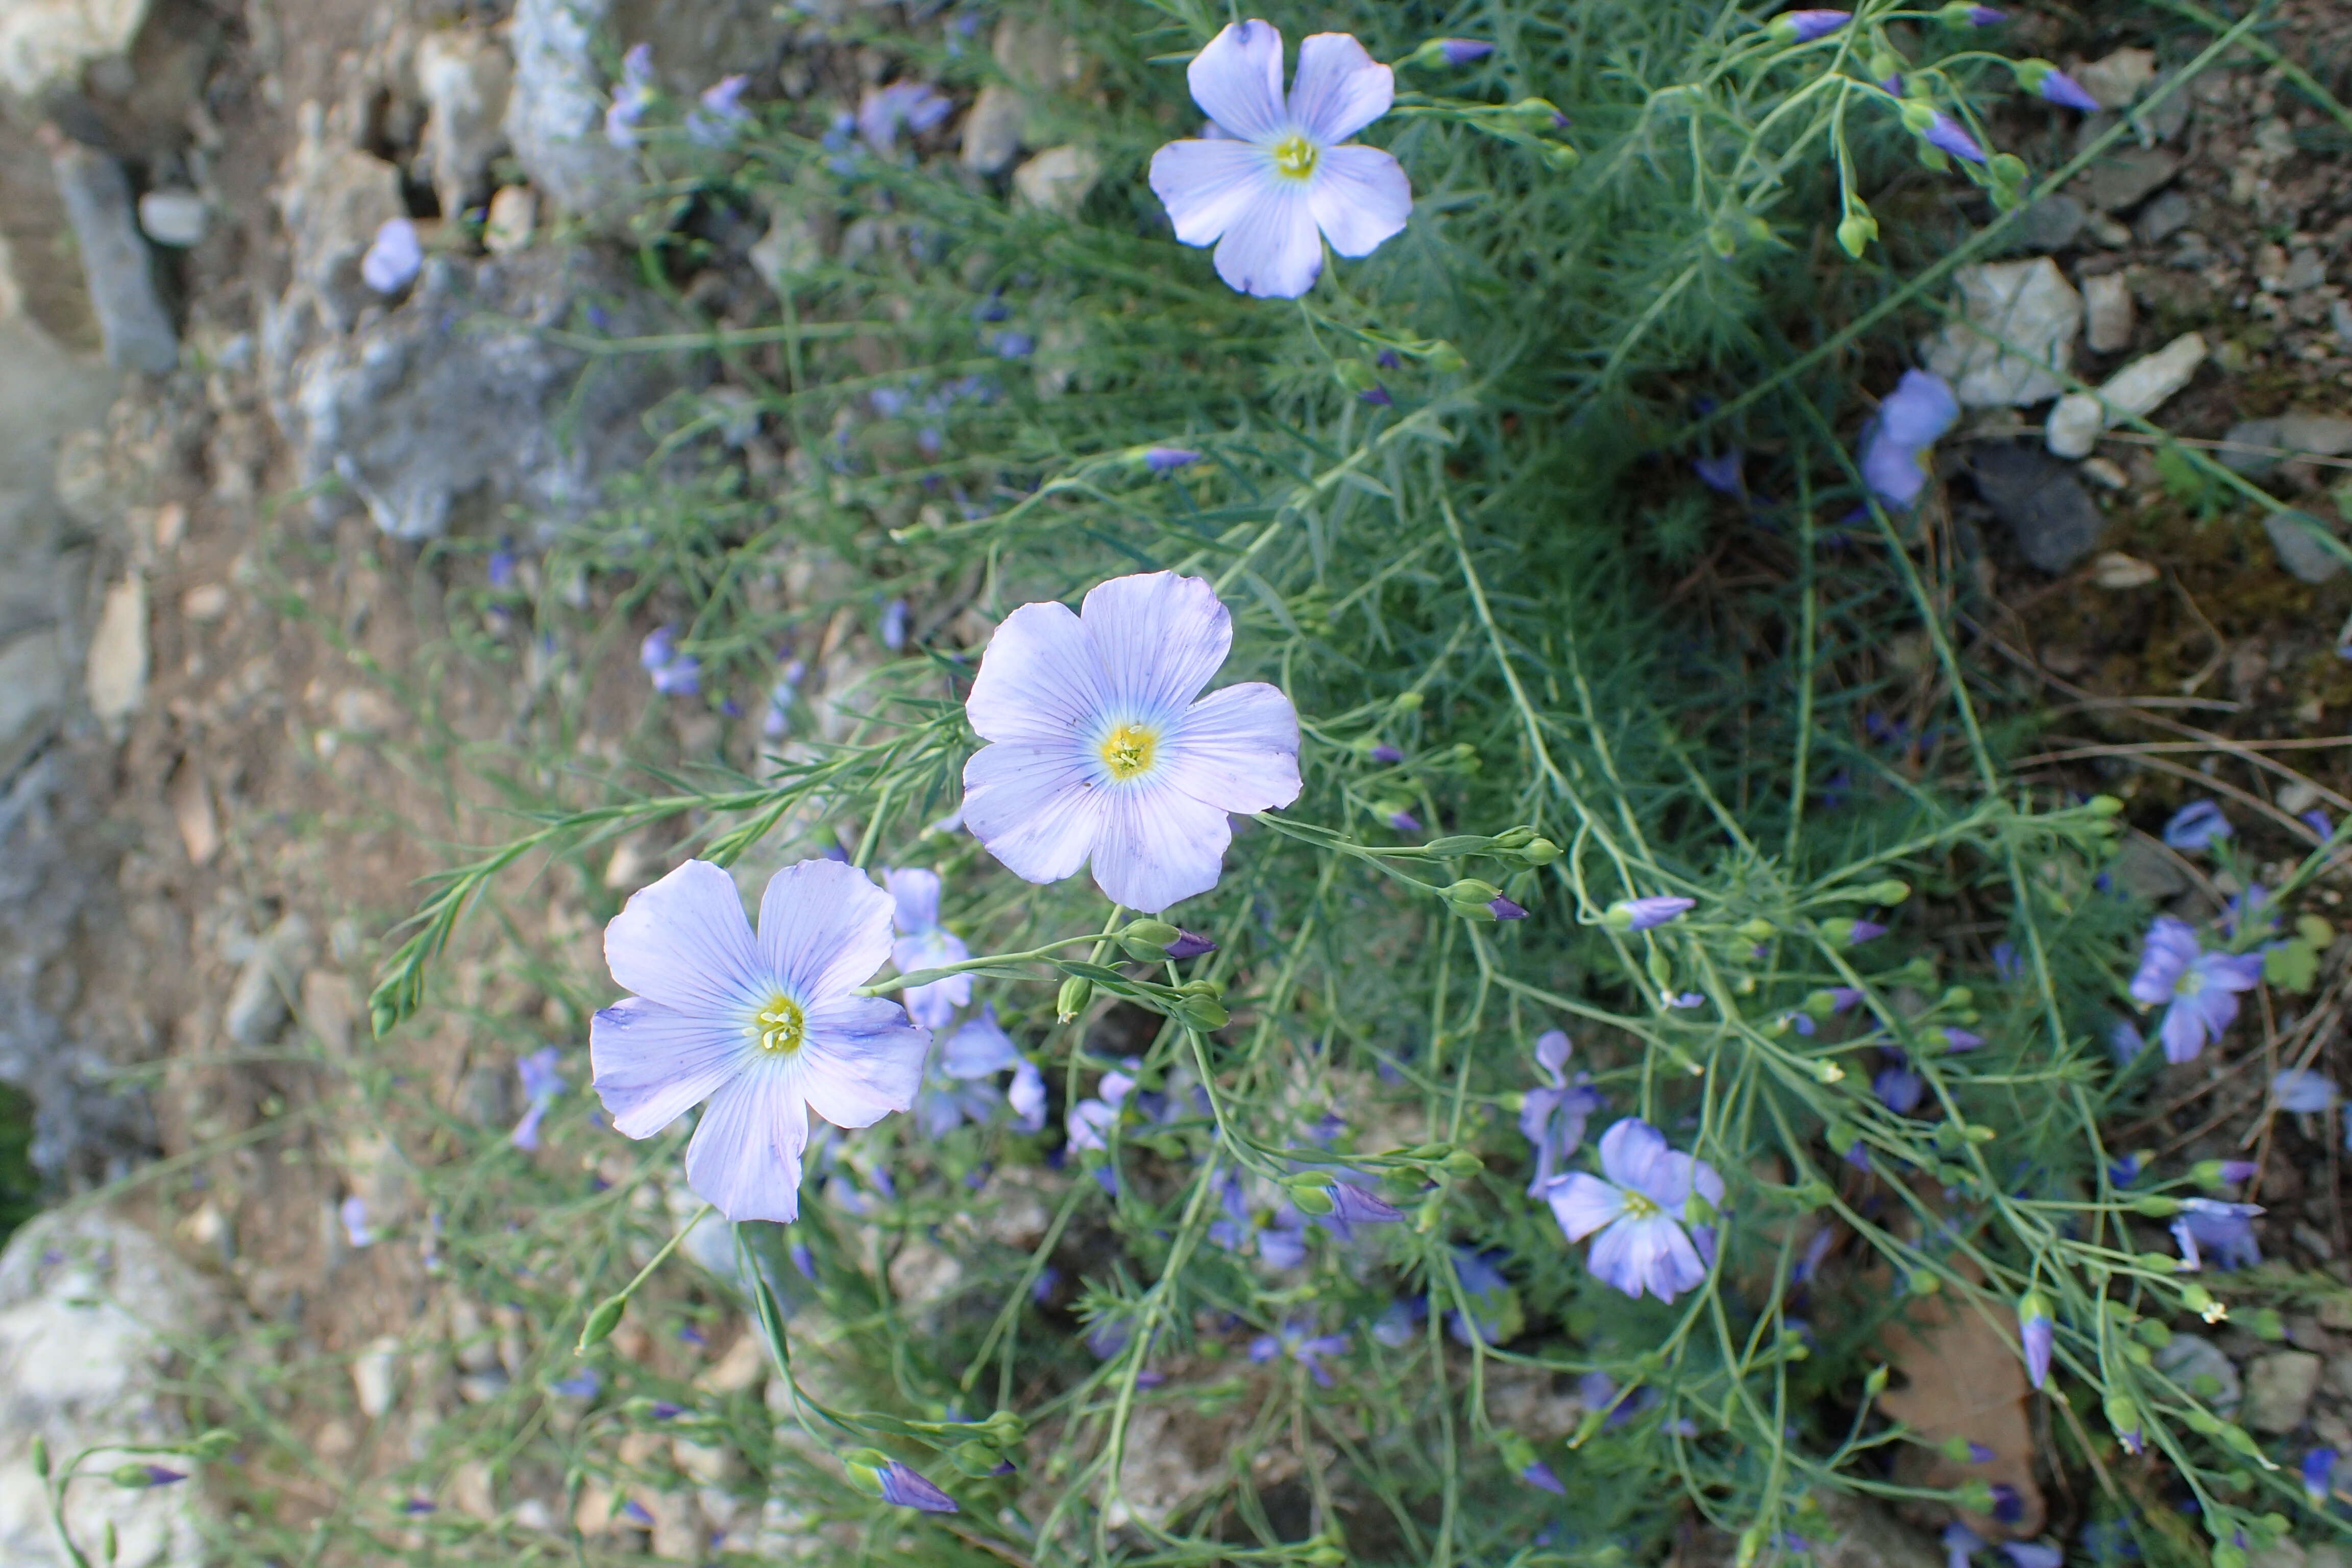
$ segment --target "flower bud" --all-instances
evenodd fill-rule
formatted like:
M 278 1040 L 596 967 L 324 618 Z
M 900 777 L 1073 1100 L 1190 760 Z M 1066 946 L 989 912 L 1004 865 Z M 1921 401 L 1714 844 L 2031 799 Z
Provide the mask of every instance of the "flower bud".
M 611 1336 L 625 1312 L 628 1303 L 628 1295 L 625 1292 L 607 1299 L 592 1311 L 583 1328 L 575 1350 L 575 1354 L 583 1354 Z
M 1528 97 L 1508 106 L 1508 112 L 1533 127 L 1542 130 L 1564 129 L 1570 121 L 1554 104 L 1539 97 Z
M 1200 1032 L 1209 1032 L 1224 1026 L 1229 1021 L 1229 1011 L 1212 996 L 1195 994 L 1184 997 L 1176 1009 L 1176 1016 L 1188 1026 Z
M 1458 374 L 1466 368 L 1466 360 L 1461 351 L 1449 342 L 1440 340 L 1424 355 L 1425 363 L 1433 372 L 1448 374 Z
M 2135 1199 L 2129 1206 L 2132 1211 L 2149 1217 L 2170 1218 L 2180 1213 L 2182 1205 L 2179 1200 L 2158 1194 L 2148 1194 Z
M 1334 366 L 1335 376 L 1344 389 L 1360 395 L 1373 390 L 1379 385 L 1377 374 L 1372 366 L 1360 358 L 1349 357 L 1338 360 Z
M 1327 1187 L 1318 1182 L 1315 1184 L 1296 1186 L 1289 1189 L 1289 1197 L 1294 1205 L 1303 1214 L 1318 1216 L 1331 1215 L 1337 1205 Z
M 1443 889 L 1443 895 L 1447 901 L 1466 911 L 1475 909 L 1482 910 L 1500 895 L 1501 890 L 1493 884 L 1475 879 L 1463 879 Z
M 1535 837 L 1519 848 L 1519 856 L 1528 865 L 1539 867 L 1552 862 L 1560 857 L 1561 851 L 1555 842 L 1546 837 Z
M 2124 809 L 2124 804 L 2121 799 L 2111 795 L 2101 795 L 2092 797 L 2087 804 L 2089 808 L 2095 815 L 2104 817 L 2113 817 L 2119 815 Z
M 978 1478 L 996 1474 L 1004 1458 L 996 1448 L 982 1441 L 971 1440 L 960 1444 L 946 1451 L 945 1457 L 953 1467 L 964 1475 Z
M 1775 934 L 1776 928 L 1768 921 L 1759 916 L 1747 921 L 1738 929 L 1738 933 L 1751 942 L 1759 942 L 1769 940 Z
M 1910 896 L 1912 889 L 1909 884 L 1898 879 L 1888 879 L 1874 885 L 1864 890 L 1864 896 L 1873 903 L 1890 906 L 1901 903 Z
M 1458 1178 L 1473 1176 L 1485 1169 L 1483 1160 L 1474 1152 L 1467 1149 L 1456 1148 L 1445 1155 L 1439 1164 L 1444 1172 Z
M 1083 976 L 1073 975 L 1065 979 L 1057 992 L 1056 1007 L 1057 1021 L 1066 1024 L 1076 1021 L 1090 1001 L 1093 989 L 1092 983 Z
M 1131 921 L 1118 934 L 1117 941 L 1129 955 L 1139 961 L 1153 962 L 1164 957 L 1167 949 L 1184 933 L 1171 922 L 1147 917 Z
M 1856 210 L 1844 216 L 1837 226 L 1836 237 L 1840 247 L 1853 258 L 1860 259 L 1869 245 L 1878 237 L 1878 227 L 1874 217 L 1867 211 Z

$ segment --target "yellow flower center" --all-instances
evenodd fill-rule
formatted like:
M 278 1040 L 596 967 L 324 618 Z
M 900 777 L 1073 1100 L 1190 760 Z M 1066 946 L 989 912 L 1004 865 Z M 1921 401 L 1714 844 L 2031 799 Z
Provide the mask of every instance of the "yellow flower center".
M 1302 133 L 1293 132 L 1274 143 L 1272 150 L 1276 172 L 1289 178 L 1304 180 L 1311 176 L 1318 161 L 1319 148 Z
M 1661 1205 L 1643 1193 L 1629 1189 L 1622 1189 L 1625 1216 L 1637 1221 L 1645 1220 L 1663 1212 Z
M 1129 721 L 1114 726 L 1101 743 L 1099 753 L 1113 778 L 1124 782 L 1150 771 L 1153 765 L 1160 737 L 1154 729 Z
M 788 997 L 779 994 L 772 996 L 768 1005 L 756 1015 L 754 1020 L 760 1047 L 762 1051 L 782 1055 L 796 1050 L 803 1042 L 805 1035 L 805 1019 L 803 1007 Z

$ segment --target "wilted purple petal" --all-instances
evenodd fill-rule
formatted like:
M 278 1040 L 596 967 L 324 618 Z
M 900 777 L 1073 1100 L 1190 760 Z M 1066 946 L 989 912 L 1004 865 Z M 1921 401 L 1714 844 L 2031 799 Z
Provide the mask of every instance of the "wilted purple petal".
M 1695 459 L 1692 468 L 1707 487 L 1720 493 L 1736 497 L 1744 493 L 1743 468 L 1744 455 L 1738 448 L 1732 448 L 1716 457 Z
M 1516 921 L 1527 918 L 1528 912 L 1526 909 L 1506 897 L 1498 896 L 1488 902 L 1487 908 L 1497 921 Z
M 2287 1068 L 2275 1075 L 2271 1085 L 2273 1096 L 2279 1109 L 2294 1113 L 2318 1113 L 2333 1110 L 2339 1098 L 2339 1090 L 2332 1079 L 2324 1074 L 2309 1069 Z
M 1960 124 L 1940 110 L 1937 110 L 1923 134 L 1930 144 L 1956 157 L 1979 164 L 1988 161 L 1981 147 Z
M 1619 902 L 1610 907 L 1606 917 L 1610 922 L 1633 931 L 1646 931 L 1675 920 L 1696 907 L 1696 900 L 1677 896 L 1654 895 Z
M 2104 107 L 2084 88 L 2063 71 L 2053 68 L 2042 73 L 2035 89 L 2045 100 L 2084 112 L 2097 112 Z
M 2210 799 L 2199 799 L 2183 805 L 2166 824 L 2161 835 L 2164 843 L 2172 848 L 2184 851 L 2200 849 L 2232 836 L 2233 828 L 2217 804 Z
M 1384 743 L 1374 745 L 1368 754 L 1371 761 L 1384 764 L 1393 764 L 1403 761 L 1403 753 L 1399 748 Z
M 1853 19 L 1850 12 L 1835 9 L 1802 9 L 1783 13 L 1772 20 L 1774 27 L 1798 43 L 1811 42 L 1833 33 L 1846 26 Z
M 1544 1461 L 1537 1460 L 1527 1466 L 1520 1473 L 1523 1479 L 1538 1489 L 1562 1496 L 1567 1495 L 1567 1489 L 1554 1471 Z
M 1143 459 L 1147 468 L 1152 472 L 1167 472 L 1197 461 L 1202 455 L 1198 451 L 1171 447 L 1152 447 L 1146 449 Z
M 1446 65 L 1457 67 L 1476 61 L 1492 53 L 1495 47 L 1491 42 L 1464 38 L 1444 38 L 1437 41 L 1437 52 Z

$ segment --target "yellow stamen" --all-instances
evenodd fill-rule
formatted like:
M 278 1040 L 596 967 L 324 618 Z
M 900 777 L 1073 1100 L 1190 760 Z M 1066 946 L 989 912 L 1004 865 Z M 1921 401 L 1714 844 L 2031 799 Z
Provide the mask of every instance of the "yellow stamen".
M 1113 728 L 1101 744 L 1099 754 L 1115 780 L 1126 781 L 1150 771 L 1153 765 L 1159 737 L 1153 729 L 1133 722 L 1121 722 Z
M 772 996 L 767 1006 L 756 1015 L 754 1021 L 760 1047 L 764 1051 L 782 1055 L 796 1050 L 804 1042 L 805 1020 L 803 1007 L 788 997 L 779 994 Z
M 1629 1189 L 1621 1189 L 1623 1194 L 1625 1216 L 1636 1220 L 1644 1220 L 1663 1212 L 1661 1205 L 1643 1193 Z
M 1276 172 L 1286 177 L 1304 180 L 1311 176 L 1318 161 L 1319 148 L 1304 134 L 1293 132 L 1274 143 L 1272 150 Z

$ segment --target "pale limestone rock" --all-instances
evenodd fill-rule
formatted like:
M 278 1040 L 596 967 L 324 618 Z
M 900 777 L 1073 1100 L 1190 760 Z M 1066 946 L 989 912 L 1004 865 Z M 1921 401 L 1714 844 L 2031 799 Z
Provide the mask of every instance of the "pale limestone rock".
M 2125 417 L 2147 416 L 2189 383 L 2209 353 L 2202 335 L 2193 331 L 2123 368 L 2093 394 L 2074 394 L 2062 398 L 2049 416 L 2044 435 L 2050 450 L 2061 458 L 2079 458 L 2091 453 L 2102 430 Z
M 110 728 L 120 727 L 137 712 L 143 701 L 149 668 L 148 597 L 144 575 L 135 570 L 107 590 L 93 632 L 85 667 L 85 690 L 93 712 Z
M 2117 353 L 2130 346 L 2135 322 L 2135 305 L 2130 289 L 2123 273 L 2110 272 L 2084 278 L 2082 291 L 2084 311 L 2086 345 L 2096 353 Z
M 1954 278 L 1962 300 L 1962 315 L 1922 347 L 1927 367 L 1949 383 L 1963 407 L 2021 407 L 2056 395 L 2063 387 L 2057 373 L 2071 369 L 2073 345 L 2082 322 L 2083 300 L 2053 261 L 2046 257 L 1964 268 Z

